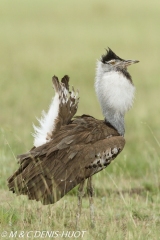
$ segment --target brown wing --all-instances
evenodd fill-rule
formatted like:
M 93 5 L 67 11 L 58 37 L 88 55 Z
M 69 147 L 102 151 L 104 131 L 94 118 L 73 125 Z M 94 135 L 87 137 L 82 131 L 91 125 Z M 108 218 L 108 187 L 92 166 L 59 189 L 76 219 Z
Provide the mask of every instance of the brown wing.
M 120 136 L 115 129 L 110 126 L 108 126 L 102 121 L 101 121 L 85 115 L 76 119 L 68 125 L 62 127 L 58 134 L 54 136 L 54 140 L 30 151 L 29 153 L 19 156 L 20 160 L 20 167 L 8 180 L 9 189 L 18 194 L 26 194 L 31 199 L 41 200 L 43 204 L 48 204 L 56 202 L 58 200 L 83 180 L 104 169 L 122 150 L 125 144 L 124 138 Z

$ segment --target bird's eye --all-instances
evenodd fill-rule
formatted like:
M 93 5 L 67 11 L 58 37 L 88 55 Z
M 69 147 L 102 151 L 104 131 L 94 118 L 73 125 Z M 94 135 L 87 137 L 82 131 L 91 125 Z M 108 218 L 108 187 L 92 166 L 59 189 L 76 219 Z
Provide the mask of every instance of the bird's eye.
M 109 63 L 113 65 L 115 64 L 115 60 L 111 60 Z

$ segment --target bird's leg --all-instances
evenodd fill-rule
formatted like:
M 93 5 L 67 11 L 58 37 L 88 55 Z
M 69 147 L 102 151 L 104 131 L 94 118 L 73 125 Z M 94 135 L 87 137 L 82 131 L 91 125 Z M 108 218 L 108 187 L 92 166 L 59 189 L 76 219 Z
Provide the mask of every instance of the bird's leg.
M 90 215 L 91 223 L 91 227 L 94 227 L 95 225 L 94 214 L 94 210 L 93 197 L 94 191 L 92 183 L 92 177 L 89 177 L 87 183 L 87 191 L 89 199 L 90 209 Z
M 78 206 L 76 218 L 76 228 L 80 227 L 79 226 L 79 221 L 81 214 L 82 199 L 82 198 L 84 194 L 84 190 L 83 192 L 84 186 L 85 180 L 83 181 L 79 184 L 78 191 Z

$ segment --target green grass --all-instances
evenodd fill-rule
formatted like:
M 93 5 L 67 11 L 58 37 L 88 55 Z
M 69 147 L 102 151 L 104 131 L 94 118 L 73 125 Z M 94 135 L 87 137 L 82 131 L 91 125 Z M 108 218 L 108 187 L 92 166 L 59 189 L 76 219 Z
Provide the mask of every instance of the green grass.
M 36 117 L 40 116 L 42 110 L 47 108 L 53 95 L 51 78 L 54 74 L 61 77 L 67 73 L 71 78 L 71 84 L 80 90 L 80 102 L 77 115 L 86 113 L 102 119 L 101 111 L 95 95 L 93 86 L 94 81 L 96 61 L 108 46 L 121 57 L 140 60 L 139 64 L 133 66 L 129 69 L 137 90 L 133 109 L 126 116 L 126 145 L 124 150 L 108 168 L 94 176 L 96 228 L 90 229 L 88 198 L 84 197 L 81 221 L 81 230 L 87 231 L 83 239 L 146 239 L 160 239 L 160 156 L 159 98 L 160 74 L 159 61 L 160 35 L 159 31 L 160 21 L 159 13 L 160 1 L 131 1 L 123 0 L 119 2 L 115 1 L 93 0 L 88 2 L 84 0 L 78 2 L 73 0 L 67 1 L 19 1 L 0 1 L 0 27 L 1 31 L 0 44 L 1 48 L 0 61 L 0 94 L 1 98 L 0 105 L 0 196 L 0 231 L 29 231 L 44 230 L 65 231 L 74 230 L 77 199 L 75 189 L 53 206 L 44 206 L 34 201 L 28 201 L 26 197 L 22 196 L 17 197 L 7 190 L 7 179 L 18 167 L 15 155 L 28 151 L 32 147 L 33 141 L 31 134 L 33 130 L 32 123 L 37 123 Z

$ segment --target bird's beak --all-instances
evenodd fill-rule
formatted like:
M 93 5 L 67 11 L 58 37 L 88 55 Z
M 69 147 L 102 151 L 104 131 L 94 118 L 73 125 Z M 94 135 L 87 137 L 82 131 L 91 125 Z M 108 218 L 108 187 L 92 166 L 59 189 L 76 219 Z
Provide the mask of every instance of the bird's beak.
M 138 63 L 140 61 L 136 60 L 126 60 L 125 59 L 124 64 L 126 67 L 132 64 Z

